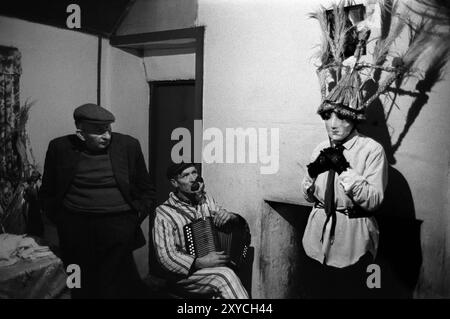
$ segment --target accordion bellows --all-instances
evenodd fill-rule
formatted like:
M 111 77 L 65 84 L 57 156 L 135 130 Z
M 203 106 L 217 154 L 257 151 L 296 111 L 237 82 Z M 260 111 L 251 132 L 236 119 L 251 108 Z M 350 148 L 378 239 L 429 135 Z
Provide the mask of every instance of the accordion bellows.
M 246 222 L 242 219 L 243 221 L 219 228 L 214 225 L 212 217 L 206 217 L 206 218 L 198 219 L 183 227 L 184 231 L 186 247 L 187 252 L 192 255 L 198 257 L 202 257 L 213 251 L 224 251 L 230 258 L 230 266 L 238 268 L 245 259 L 250 242 L 250 234 Z

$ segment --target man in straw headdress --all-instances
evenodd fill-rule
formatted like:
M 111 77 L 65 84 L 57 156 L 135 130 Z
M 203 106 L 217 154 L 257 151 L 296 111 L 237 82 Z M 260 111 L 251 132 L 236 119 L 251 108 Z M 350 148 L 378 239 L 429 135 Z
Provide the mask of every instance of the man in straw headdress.
M 317 111 L 325 123 L 328 139 L 319 144 L 312 153 L 311 162 L 307 166 L 307 173 L 302 182 L 302 190 L 307 201 L 314 203 L 314 207 L 309 217 L 302 241 L 306 254 L 310 257 L 304 278 L 307 278 L 306 289 L 309 298 L 350 298 L 367 297 L 369 289 L 366 285 L 367 275 L 367 266 L 372 263 L 376 255 L 378 246 L 378 226 L 372 214 L 382 204 L 387 181 L 388 163 L 382 146 L 374 140 L 358 132 L 358 124 L 366 119 L 365 108 L 359 89 L 359 79 L 355 69 L 349 68 L 322 102 Z M 353 58 L 359 59 L 361 44 L 369 37 L 368 29 L 359 33 L 360 41 Z

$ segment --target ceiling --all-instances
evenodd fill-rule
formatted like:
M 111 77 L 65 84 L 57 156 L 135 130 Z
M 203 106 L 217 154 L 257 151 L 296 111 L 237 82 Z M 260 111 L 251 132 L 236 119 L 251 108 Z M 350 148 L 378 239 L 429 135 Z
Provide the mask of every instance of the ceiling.
M 25 20 L 54 26 L 63 28 L 67 28 L 66 23 L 67 17 L 71 14 L 66 12 L 66 10 L 69 4 L 79 4 L 81 11 L 81 29 L 76 30 L 91 34 L 100 35 L 107 38 L 111 37 L 135 1 L 136 0 L 42 0 L 36 1 L 11 0 L 9 1 L 2 1 L 0 8 L 0 15 L 19 18 Z

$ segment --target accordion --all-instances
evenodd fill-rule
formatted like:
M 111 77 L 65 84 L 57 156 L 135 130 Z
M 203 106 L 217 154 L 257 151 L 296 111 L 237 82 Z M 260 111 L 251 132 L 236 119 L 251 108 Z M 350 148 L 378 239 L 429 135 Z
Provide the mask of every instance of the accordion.
M 224 251 L 230 258 L 230 267 L 237 269 L 244 262 L 250 242 L 250 234 L 248 225 L 244 219 L 240 216 L 238 221 L 230 223 L 224 227 L 219 228 L 215 226 L 212 217 L 206 217 L 206 218 L 198 219 L 183 227 L 187 252 L 192 255 L 198 257 L 202 257 L 213 251 Z

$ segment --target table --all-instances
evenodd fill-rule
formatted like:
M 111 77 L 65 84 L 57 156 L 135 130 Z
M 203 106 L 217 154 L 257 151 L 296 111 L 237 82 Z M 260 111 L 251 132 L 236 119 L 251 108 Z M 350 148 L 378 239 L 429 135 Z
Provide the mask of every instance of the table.
M 22 259 L 16 263 L 10 266 L 0 267 L 0 299 L 51 299 L 55 298 L 70 299 L 70 291 L 67 287 L 66 282 L 67 276 L 62 260 L 55 256 L 49 256 L 31 260 L 26 260 Z

